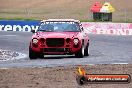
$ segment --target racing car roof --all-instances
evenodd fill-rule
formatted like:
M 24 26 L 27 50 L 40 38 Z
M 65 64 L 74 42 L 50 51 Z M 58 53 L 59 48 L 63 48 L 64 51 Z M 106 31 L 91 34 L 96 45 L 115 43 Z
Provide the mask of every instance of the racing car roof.
M 50 19 L 46 20 L 42 20 L 41 22 L 52 21 L 69 21 L 80 22 L 79 20 L 71 19 Z

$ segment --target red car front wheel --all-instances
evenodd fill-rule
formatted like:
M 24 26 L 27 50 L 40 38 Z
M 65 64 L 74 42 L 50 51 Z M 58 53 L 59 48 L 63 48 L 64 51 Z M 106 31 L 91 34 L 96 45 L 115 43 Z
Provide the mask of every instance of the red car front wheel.
M 89 43 L 88 43 L 84 51 L 84 56 L 89 56 Z
M 79 58 L 83 58 L 84 54 L 84 49 L 85 51 L 84 46 L 82 46 L 80 50 L 75 54 L 75 57 Z
M 32 59 L 37 59 L 38 56 L 36 52 L 34 51 L 29 47 L 29 58 Z

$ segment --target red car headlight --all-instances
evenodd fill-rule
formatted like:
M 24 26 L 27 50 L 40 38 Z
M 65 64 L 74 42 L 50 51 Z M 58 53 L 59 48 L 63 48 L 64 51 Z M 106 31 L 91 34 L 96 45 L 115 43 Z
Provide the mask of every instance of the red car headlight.
M 38 43 L 38 39 L 34 38 L 33 40 L 32 38 L 32 42 L 35 44 L 36 44 Z
M 77 45 L 79 43 L 79 39 L 75 38 L 74 40 L 74 44 Z

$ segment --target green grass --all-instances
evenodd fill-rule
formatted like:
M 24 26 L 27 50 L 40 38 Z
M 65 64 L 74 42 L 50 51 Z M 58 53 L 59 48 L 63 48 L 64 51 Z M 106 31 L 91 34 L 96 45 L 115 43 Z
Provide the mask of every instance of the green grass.
M 0 20 L 25 20 L 29 21 L 34 20 L 38 20 L 40 19 L 30 18 L 0 18 Z
M 41 19 L 30 18 L 26 19 L 28 18 L 0 18 L 0 20 L 28 20 L 26 21 L 35 20 L 39 20 Z M 98 21 L 90 20 L 86 20 L 84 19 L 79 21 L 84 22 L 96 22 Z
M 33 21 L 34 20 L 39 21 L 41 19 L 31 18 L 0 18 L 0 20 L 20 20 Z M 80 19 L 81 22 L 108 22 L 106 21 L 98 21 L 92 20 Z M 130 20 L 125 22 L 123 21 L 115 21 L 115 20 L 111 22 L 116 23 L 132 23 L 132 21 Z

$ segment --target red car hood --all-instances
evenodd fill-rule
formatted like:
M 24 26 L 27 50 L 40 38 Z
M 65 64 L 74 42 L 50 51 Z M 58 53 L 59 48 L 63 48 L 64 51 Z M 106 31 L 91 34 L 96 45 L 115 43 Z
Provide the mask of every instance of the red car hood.
M 35 34 L 42 38 L 71 38 L 78 35 L 80 32 L 39 32 Z

